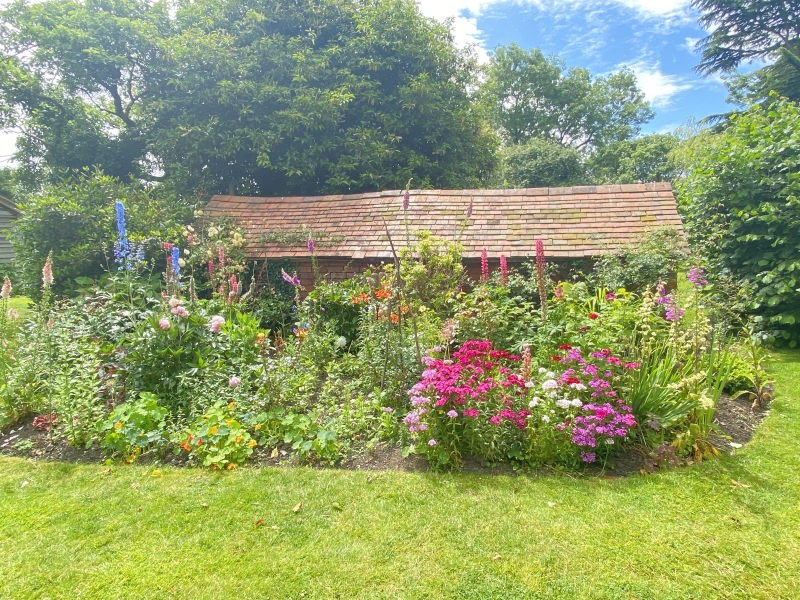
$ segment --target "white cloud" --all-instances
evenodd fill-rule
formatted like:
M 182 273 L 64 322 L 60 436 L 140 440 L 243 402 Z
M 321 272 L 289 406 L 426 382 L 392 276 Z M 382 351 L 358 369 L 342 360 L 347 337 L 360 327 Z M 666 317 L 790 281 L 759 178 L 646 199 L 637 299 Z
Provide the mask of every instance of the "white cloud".
M 15 143 L 17 138 L 16 134 L 9 131 L 0 131 L 0 168 L 12 165 L 11 156 L 15 149 Z
M 669 105 L 674 96 L 693 87 L 689 81 L 679 76 L 662 73 L 659 63 L 652 64 L 642 60 L 633 62 L 621 64 L 617 67 L 626 67 L 632 70 L 636 76 L 639 86 L 653 106 L 663 108 Z

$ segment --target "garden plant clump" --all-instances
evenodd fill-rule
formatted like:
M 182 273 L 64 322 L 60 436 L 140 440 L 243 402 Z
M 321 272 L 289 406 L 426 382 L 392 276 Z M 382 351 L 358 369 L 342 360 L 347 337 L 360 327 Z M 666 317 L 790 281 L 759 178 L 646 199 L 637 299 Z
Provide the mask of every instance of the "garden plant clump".
M 313 237 L 307 243 L 317 281 L 301 281 L 293 264 L 265 265 L 245 261 L 242 234 L 234 223 L 213 222 L 200 213 L 169 240 L 129 240 L 124 203 L 115 205 L 117 237 L 106 244 L 114 262 L 106 275 L 93 281 L 77 281 L 81 291 L 69 297 L 54 294 L 60 266 L 49 256 L 43 264 L 40 297 L 27 320 L 8 307 L 13 282 L 4 281 L 0 319 L 0 427 L 29 422 L 52 443 L 100 450 L 111 460 L 133 462 L 144 458 L 230 471 L 255 460 L 283 460 L 332 465 L 382 446 L 425 457 L 434 469 L 460 469 L 468 460 L 493 465 L 507 462 L 517 469 L 611 467 L 622 453 L 640 452 L 649 470 L 715 457 L 725 441 L 714 418 L 723 394 L 749 396 L 757 406 L 769 400 L 769 383 L 763 370 L 764 352 L 756 322 L 737 324 L 709 293 L 703 268 L 690 264 L 684 284 L 670 290 L 658 270 L 675 260 L 674 252 L 661 260 L 651 239 L 644 248 L 654 281 L 637 283 L 634 291 L 603 286 L 609 279 L 609 260 L 600 261 L 597 272 L 568 282 L 554 277 L 541 242 L 528 274 L 513 269 L 501 255 L 499 272 L 491 273 L 486 252 L 480 281 L 470 281 L 461 265 L 460 244 L 410 230 L 394 264 L 380 266 L 339 284 L 319 277 Z M 641 264 L 633 245 L 626 250 L 626 263 Z M 626 264 L 616 263 L 616 279 Z

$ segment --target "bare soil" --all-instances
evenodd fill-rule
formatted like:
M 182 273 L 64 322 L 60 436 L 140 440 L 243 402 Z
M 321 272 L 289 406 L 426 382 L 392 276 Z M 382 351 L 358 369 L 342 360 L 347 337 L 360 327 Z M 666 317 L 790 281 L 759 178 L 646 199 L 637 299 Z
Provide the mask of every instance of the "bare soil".
M 33 417 L 0 433 L 0 454 L 11 456 L 25 457 L 37 460 L 89 463 L 102 463 L 107 459 L 99 448 L 81 449 L 68 446 L 62 439 L 56 438 L 48 432 L 33 428 Z M 720 431 L 714 435 L 714 444 L 723 453 L 731 453 L 750 441 L 757 427 L 769 413 L 769 409 L 751 410 L 751 402 L 724 396 L 719 401 L 715 421 Z M 371 451 L 353 452 L 338 465 L 340 469 L 367 471 L 395 471 L 420 472 L 429 470 L 424 456 L 412 454 L 404 458 L 400 445 L 390 446 L 379 444 Z M 617 456 L 603 468 L 596 466 L 586 470 L 588 475 L 611 477 L 620 477 L 638 473 L 644 468 L 649 449 L 633 445 Z M 250 464 L 254 466 L 294 467 L 299 463 L 287 446 L 280 445 L 276 448 L 258 449 L 251 458 Z M 515 476 L 521 471 L 506 463 L 490 465 L 471 457 L 466 457 L 463 466 L 463 473 Z M 177 455 L 169 452 L 160 459 L 151 453 L 140 456 L 139 463 L 161 463 L 179 467 L 189 466 L 183 454 Z

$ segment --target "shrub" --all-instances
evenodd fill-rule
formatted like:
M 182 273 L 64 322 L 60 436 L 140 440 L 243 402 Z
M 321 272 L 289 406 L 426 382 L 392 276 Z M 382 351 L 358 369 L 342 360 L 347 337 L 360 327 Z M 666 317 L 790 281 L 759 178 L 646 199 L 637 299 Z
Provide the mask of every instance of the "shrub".
M 151 448 L 159 448 L 165 440 L 166 419 L 168 411 L 159 405 L 158 397 L 147 392 L 142 392 L 137 400 L 124 403 L 117 406 L 111 413 L 106 420 L 99 424 L 98 430 L 101 435 L 105 434 L 100 443 L 101 447 L 123 456 L 127 462 L 133 462 L 142 453 Z
M 188 453 L 189 457 L 203 466 L 210 467 L 214 470 L 225 469 L 230 470 L 244 464 L 258 444 L 233 414 L 237 403 L 216 402 L 205 414 L 199 416 L 183 434 L 179 435 L 176 441 L 180 442 L 180 448 Z
M 707 261 L 713 273 L 730 274 L 749 288 L 751 296 L 738 308 L 751 314 L 764 317 L 766 327 L 779 342 L 794 347 L 800 342 L 800 244 L 800 205 L 797 201 L 800 185 L 796 174 L 800 166 L 800 106 L 774 97 L 771 103 L 756 106 L 744 113 L 732 117 L 726 129 L 709 143 L 693 149 L 688 176 L 678 187 L 680 200 L 690 238 L 695 248 Z

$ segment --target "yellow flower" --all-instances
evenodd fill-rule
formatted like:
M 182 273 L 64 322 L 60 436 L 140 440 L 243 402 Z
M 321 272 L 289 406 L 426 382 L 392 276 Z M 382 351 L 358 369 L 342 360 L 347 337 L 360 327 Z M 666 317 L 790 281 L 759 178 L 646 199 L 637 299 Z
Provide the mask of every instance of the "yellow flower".
M 121 422 L 117 422 L 114 426 L 115 431 L 116 430 L 120 430 L 122 428 L 122 424 Z
M 235 463 L 229 463 L 226 468 L 228 469 L 226 470 L 232 470 L 237 467 L 237 464 Z
M 213 426 L 210 430 L 210 434 L 212 435 L 216 435 L 218 431 L 218 427 L 217 426 Z
M 254 428 L 257 432 L 258 431 L 261 429 L 262 425 L 259 423 L 260 424 L 256 424 Z
M 241 436 L 237 436 L 235 440 L 235 443 L 238 444 L 242 442 L 244 438 L 240 435 Z
M 255 440 L 251 440 L 247 445 L 249 448 L 253 448 L 257 446 L 258 444 Z
M 236 402 L 234 401 L 230 403 L 229 402 L 228 408 L 229 410 L 233 410 L 235 408 L 236 404 Z
M 232 427 L 235 421 L 233 420 L 235 419 L 228 419 L 227 418 L 226 423 L 228 427 Z

